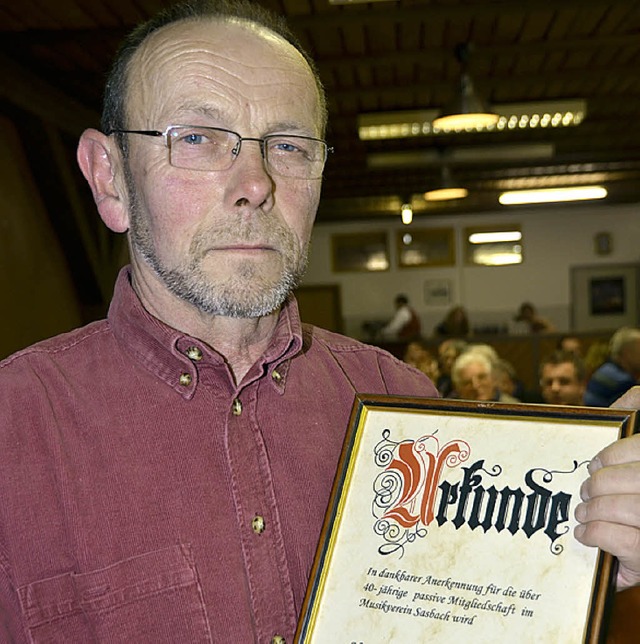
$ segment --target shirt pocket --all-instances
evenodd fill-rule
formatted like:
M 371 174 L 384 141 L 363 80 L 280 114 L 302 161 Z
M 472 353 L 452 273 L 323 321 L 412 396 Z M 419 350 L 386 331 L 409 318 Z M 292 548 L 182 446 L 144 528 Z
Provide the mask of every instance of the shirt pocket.
M 189 546 L 177 545 L 123 560 L 105 568 L 80 574 L 70 573 L 34 582 L 19 589 L 20 602 L 31 640 L 35 644 L 81 643 L 140 644 L 211 643 L 212 639 L 196 568 Z

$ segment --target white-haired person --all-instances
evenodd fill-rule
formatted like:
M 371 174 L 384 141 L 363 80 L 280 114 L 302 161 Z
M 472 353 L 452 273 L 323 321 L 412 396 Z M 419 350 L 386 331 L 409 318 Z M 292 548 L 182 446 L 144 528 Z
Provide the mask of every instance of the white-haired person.
M 496 362 L 490 359 L 489 354 L 481 349 L 471 348 L 460 355 L 453 364 L 452 371 L 452 379 L 456 398 L 468 400 L 510 402 L 517 402 L 516 398 L 499 390 L 496 372 Z
M 607 361 L 598 368 L 589 379 L 584 396 L 584 404 L 588 406 L 608 407 L 623 394 L 640 381 L 640 329 L 631 327 L 623 327 L 616 331 L 611 338 L 609 345 L 609 355 Z

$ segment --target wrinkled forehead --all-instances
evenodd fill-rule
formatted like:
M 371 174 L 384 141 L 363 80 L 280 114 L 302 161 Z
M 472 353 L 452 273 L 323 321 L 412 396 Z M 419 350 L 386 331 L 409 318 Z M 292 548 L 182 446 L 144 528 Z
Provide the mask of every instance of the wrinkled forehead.
M 291 43 L 265 27 L 245 20 L 201 18 L 186 20 L 170 24 L 151 34 L 138 49 L 132 58 L 128 69 L 127 98 L 128 109 L 147 107 L 156 101 L 179 100 L 181 92 L 202 88 L 208 83 L 229 85 L 234 83 L 252 88 L 254 100 L 260 100 L 262 90 L 266 97 L 278 87 L 278 79 L 290 89 L 295 88 L 298 100 L 306 101 L 319 119 L 320 97 L 313 73 L 304 57 Z

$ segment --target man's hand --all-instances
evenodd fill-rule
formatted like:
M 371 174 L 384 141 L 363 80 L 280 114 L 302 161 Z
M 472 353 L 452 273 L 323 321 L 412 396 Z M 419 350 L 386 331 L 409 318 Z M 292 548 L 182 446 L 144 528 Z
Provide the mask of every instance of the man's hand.
M 576 538 L 585 545 L 598 547 L 616 556 L 619 561 L 617 584 L 619 590 L 640 584 L 640 434 L 619 440 L 605 448 L 593 459 L 588 468 L 590 475 L 581 488 L 582 503 L 577 506 L 575 512 L 576 519 L 580 522 L 575 531 Z M 640 386 L 635 386 L 611 405 L 615 408 L 640 409 Z

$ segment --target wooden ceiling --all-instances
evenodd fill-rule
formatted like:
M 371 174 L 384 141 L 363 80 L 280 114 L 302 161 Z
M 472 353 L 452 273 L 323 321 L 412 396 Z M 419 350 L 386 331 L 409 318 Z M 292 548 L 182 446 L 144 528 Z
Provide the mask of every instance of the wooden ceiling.
M 423 160 L 420 165 L 368 169 L 368 154 L 386 152 L 433 152 L 447 160 L 457 181 L 471 190 L 466 200 L 436 205 L 416 201 L 416 211 L 424 214 L 471 213 L 498 209 L 497 192 L 517 178 L 565 176 L 570 182 L 605 182 L 609 190 L 608 203 L 640 202 L 640 2 L 621 0 L 391 0 L 332 6 L 328 0 L 260 0 L 261 4 L 283 14 L 317 62 L 329 96 L 330 118 L 329 141 L 336 149 L 327 166 L 319 219 L 325 221 L 398 216 L 398 204 L 412 195 L 419 195 L 439 180 L 440 164 Z M 0 67 L 3 77 L 0 100 L 6 106 L 46 119 L 74 135 L 97 122 L 104 76 L 119 40 L 136 23 L 171 2 L 159 0 L 0 0 Z M 358 113 L 439 109 L 452 98 L 460 68 L 453 51 L 462 43 L 471 44 L 470 73 L 479 91 L 491 105 L 581 98 L 587 101 L 587 116 L 579 126 L 447 135 L 363 142 L 357 136 Z M 545 159 L 512 154 L 520 145 L 542 143 L 553 153 Z M 455 160 L 459 151 L 470 152 L 474 160 Z

